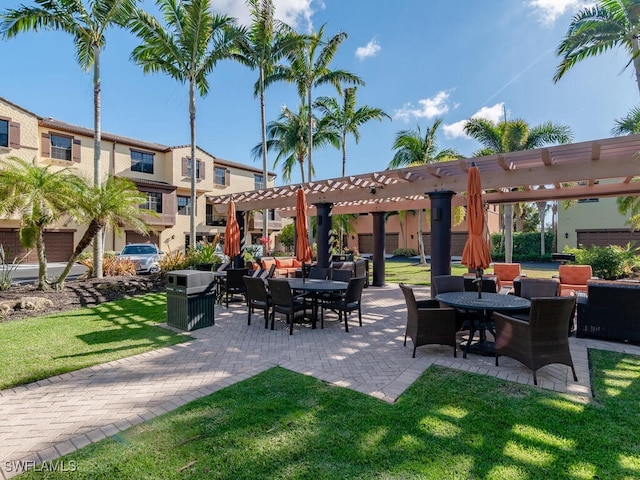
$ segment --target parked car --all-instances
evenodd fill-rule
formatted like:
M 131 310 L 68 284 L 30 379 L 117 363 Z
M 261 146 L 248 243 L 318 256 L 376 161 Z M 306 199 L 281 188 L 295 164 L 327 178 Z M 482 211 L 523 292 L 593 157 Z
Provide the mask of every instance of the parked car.
M 148 243 L 142 244 L 127 244 L 117 257 L 119 258 L 132 260 L 136 266 L 136 274 L 146 273 L 150 274 L 160 272 L 159 262 L 161 255 L 164 253 L 158 249 L 157 245 Z

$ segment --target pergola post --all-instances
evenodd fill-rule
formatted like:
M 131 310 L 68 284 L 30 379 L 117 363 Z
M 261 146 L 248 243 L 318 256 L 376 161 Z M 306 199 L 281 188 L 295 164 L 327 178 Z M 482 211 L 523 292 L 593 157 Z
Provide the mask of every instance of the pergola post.
M 332 220 L 330 214 L 333 204 L 331 203 L 315 203 L 317 214 L 317 230 L 316 234 L 317 248 L 317 265 L 322 268 L 329 268 L 330 251 L 330 232 L 332 225 Z
M 373 212 L 373 247 L 374 251 L 373 256 L 373 275 L 372 286 L 385 286 L 385 223 L 384 218 L 385 212 Z
M 430 254 L 431 264 L 431 283 L 433 286 L 433 277 L 440 275 L 451 275 L 451 200 L 455 192 L 446 190 L 448 191 L 442 191 L 426 192 L 430 199 L 431 205 L 431 250 Z M 434 297 L 434 290 L 431 288 L 431 296 Z

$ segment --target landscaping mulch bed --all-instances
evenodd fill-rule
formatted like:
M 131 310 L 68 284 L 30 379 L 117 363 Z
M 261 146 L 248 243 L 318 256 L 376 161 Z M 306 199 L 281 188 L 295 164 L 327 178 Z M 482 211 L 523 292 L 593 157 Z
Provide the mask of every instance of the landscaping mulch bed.
M 33 285 L 12 286 L 9 290 L 0 291 L 0 305 L 5 304 L 11 305 L 11 310 L 0 311 L 0 322 L 10 321 L 98 305 L 104 302 L 117 300 L 125 297 L 165 291 L 165 280 L 163 275 L 158 274 L 147 276 L 118 276 L 99 279 L 74 280 L 66 282 L 64 290 L 56 291 L 52 289 L 44 291 L 37 290 Z M 46 299 L 51 301 L 43 304 L 36 300 L 30 299 Z

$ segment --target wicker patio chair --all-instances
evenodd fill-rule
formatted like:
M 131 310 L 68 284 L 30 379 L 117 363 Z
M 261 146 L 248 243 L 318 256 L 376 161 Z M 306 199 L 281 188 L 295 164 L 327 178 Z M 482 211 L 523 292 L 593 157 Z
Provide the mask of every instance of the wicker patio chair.
M 289 282 L 285 279 L 273 278 L 269 278 L 268 281 L 272 302 L 271 318 L 272 328 L 275 320 L 275 313 L 280 313 L 285 315 L 290 328 L 290 335 L 293 335 L 293 326 L 296 315 L 301 312 L 303 317 L 307 308 L 306 299 L 304 295 L 294 296 Z
M 251 325 L 251 316 L 254 309 L 257 308 L 264 311 L 265 329 L 268 328 L 268 324 L 269 312 L 272 302 L 264 280 L 258 277 L 244 276 L 243 279 L 246 290 L 248 313 L 248 325 Z M 274 328 L 274 324 L 272 321 L 271 327 L 272 331 Z
M 335 310 L 338 314 L 341 322 L 342 318 L 344 312 L 345 331 L 348 332 L 348 316 L 350 312 L 358 310 L 359 325 L 362 326 L 361 301 L 362 292 L 366 281 L 365 277 L 354 277 L 349 280 L 347 288 L 343 296 L 334 297 L 333 299 L 323 301 L 321 316 L 321 328 L 323 327 L 324 315 L 324 309 Z
M 531 308 L 528 322 L 514 317 L 497 312 L 493 314 L 496 330 L 495 351 L 497 367 L 499 355 L 509 356 L 521 362 L 533 371 L 534 384 L 537 385 L 536 371 L 545 365 L 559 363 L 570 366 L 573 374 L 574 381 L 578 381 L 568 345 L 567 329 L 576 301 L 576 297 L 534 297 L 531 301 Z
M 240 269 L 232 269 L 227 270 L 226 282 L 224 282 L 225 300 L 226 307 L 228 308 L 230 299 L 235 295 L 242 295 L 244 298 L 246 291 L 243 279 L 244 276 L 248 275 L 248 269 L 244 268 Z
M 400 287 L 404 295 L 407 307 L 407 323 L 404 341 L 404 346 L 406 346 L 407 337 L 410 337 L 414 344 L 413 355 L 414 359 L 417 347 L 429 344 L 440 344 L 453 346 L 455 358 L 457 356 L 456 327 L 456 309 L 448 307 L 440 307 L 439 302 L 432 300 L 421 301 L 420 304 L 416 301 L 413 289 L 401 283 Z

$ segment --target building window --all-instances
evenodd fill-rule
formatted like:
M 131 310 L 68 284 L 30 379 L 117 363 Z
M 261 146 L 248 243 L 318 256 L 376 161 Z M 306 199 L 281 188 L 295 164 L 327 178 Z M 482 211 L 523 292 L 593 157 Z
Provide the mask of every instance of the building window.
M 197 179 L 201 178 L 201 165 L 202 161 L 196 160 L 196 177 Z M 191 177 L 192 173 L 191 175 L 192 164 L 190 160 L 187 163 L 187 177 Z
M 142 208 L 147 209 L 158 213 L 162 213 L 162 193 L 150 192 L 144 192 L 147 196 L 147 201 L 139 206 Z
M 225 168 L 221 167 L 214 167 L 214 183 L 215 185 L 224 186 L 227 184 L 226 181 L 226 174 L 227 170 Z
M 268 220 L 271 221 L 275 221 L 276 219 L 275 211 L 274 209 L 270 209 L 269 211 L 268 209 Z
M 190 207 L 191 199 L 190 197 L 182 196 L 177 196 L 178 214 L 179 215 L 190 215 Z
M 0 147 L 8 147 L 9 145 L 9 121 L 1 119 L 0 120 Z
M 71 161 L 72 157 L 72 138 L 70 137 L 61 136 L 54 134 L 50 134 L 51 146 L 51 158 L 55 159 Z
M 257 190 L 263 189 L 265 188 L 264 177 L 262 174 L 254 174 L 254 189 Z
M 154 154 L 146 152 L 131 150 L 131 171 L 154 174 Z

